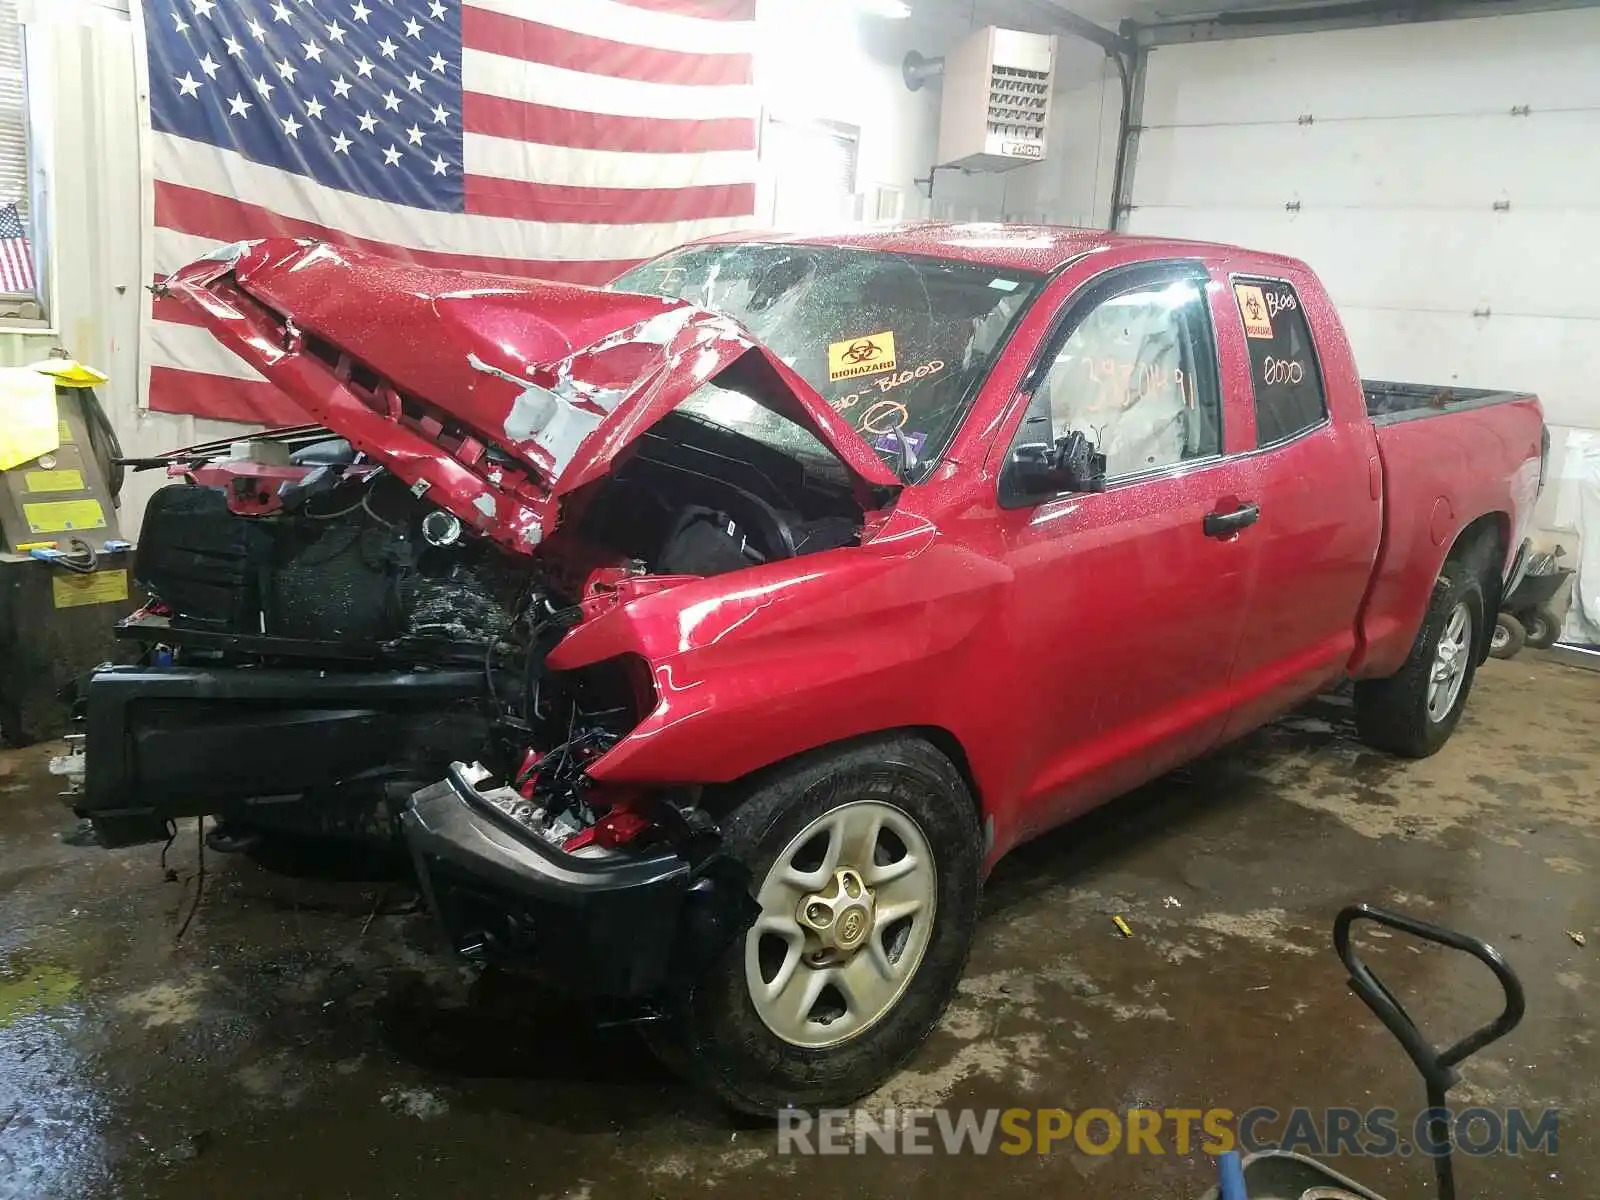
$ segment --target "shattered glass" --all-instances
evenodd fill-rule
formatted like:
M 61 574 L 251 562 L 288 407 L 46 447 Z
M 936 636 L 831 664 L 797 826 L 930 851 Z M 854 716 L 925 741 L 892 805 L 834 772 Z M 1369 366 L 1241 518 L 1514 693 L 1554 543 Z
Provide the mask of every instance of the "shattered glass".
M 1041 286 L 1039 275 L 909 255 L 835 247 L 751 243 L 689 247 L 633 269 L 611 285 L 617 289 L 683 299 L 735 319 L 807 381 L 888 461 L 899 460 L 901 437 L 919 460 L 932 459 L 956 430 L 1012 325 Z M 767 422 L 771 419 L 721 397 L 706 400 L 722 412 L 699 414 L 745 433 L 743 422 Z M 751 434 L 772 443 L 773 429 Z

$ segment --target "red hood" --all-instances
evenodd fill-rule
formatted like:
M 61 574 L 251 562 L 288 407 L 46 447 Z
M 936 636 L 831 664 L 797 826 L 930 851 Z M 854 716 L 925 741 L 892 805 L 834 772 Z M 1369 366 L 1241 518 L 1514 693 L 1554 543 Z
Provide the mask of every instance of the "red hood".
M 407 264 L 315 241 L 274 239 L 227 246 L 169 276 L 167 292 L 195 312 L 219 339 L 325 426 L 487 535 L 516 549 L 531 550 L 555 527 L 561 496 L 605 474 L 618 453 L 702 386 L 721 377 L 815 434 L 867 485 L 897 487 L 898 480 L 814 389 L 731 319 L 677 300 Z

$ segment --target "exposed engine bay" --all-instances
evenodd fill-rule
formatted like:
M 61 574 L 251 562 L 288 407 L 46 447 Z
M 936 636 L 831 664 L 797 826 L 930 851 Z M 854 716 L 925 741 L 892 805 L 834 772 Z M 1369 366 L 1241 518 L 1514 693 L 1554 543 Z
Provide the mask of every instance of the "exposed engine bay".
M 605 478 L 569 497 L 563 527 L 531 558 L 506 552 L 324 430 L 303 429 L 225 446 L 196 447 L 166 469 L 182 481 L 159 491 L 148 506 L 137 574 L 153 602 L 124 629 L 164 662 L 212 667 L 320 668 L 325 677 L 364 678 L 377 667 L 436 678 L 471 670 L 481 682 L 474 698 L 459 690 L 446 706 L 395 704 L 381 734 L 406 743 L 352 772 L 349 754 L 328 754 L 324 803 L 313 806 L 261 802 L 251 791 L 251 770 L 215 779 L 230 837 L 243 840 L 263 831 L 383 836 L 393 823 L 373 802 L 384 792 L 399 800 L 459 759 L 476 762 L 474 778 L 503 815 L 559 848 L 615 847 L 662 831 L 660 797 L 592 796 L 584 767 L 616 743 L 649 709 L 651 684 L 642 663 L 618 660 L 567 673 L 546 671 L 544 659 L 570 628 L 584 620 L 584 603 L 628 580 L 713 575 L 855 543 L 863 518 L 847 478 L 821 454 L 792 453 L 728 428 L 687 406 L 646 432 Z M 329 700 L 345 717 L 349 700 Z

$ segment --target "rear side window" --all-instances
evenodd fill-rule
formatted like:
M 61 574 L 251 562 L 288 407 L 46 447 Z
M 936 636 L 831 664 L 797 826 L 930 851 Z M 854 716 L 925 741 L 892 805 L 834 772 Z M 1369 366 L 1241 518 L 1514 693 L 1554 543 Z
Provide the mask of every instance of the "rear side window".
M 1234 292 L 1243 324 L 1250 357 L 1259 446 L 1268 446 L 1288 439 L 1325 421 L 1328 412 L 1309 327 L 1293 287 L 1285 281 L 1265 278 L 1234 277 Z

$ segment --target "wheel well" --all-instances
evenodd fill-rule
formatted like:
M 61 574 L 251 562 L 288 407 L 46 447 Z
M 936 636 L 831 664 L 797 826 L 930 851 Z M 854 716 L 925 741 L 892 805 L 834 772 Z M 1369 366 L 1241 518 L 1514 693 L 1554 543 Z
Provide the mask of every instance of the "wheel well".
M 932 726 L 912 726 L 903 731 L 924 738 L 949 759 L 961 776 L 968 789 L 980 821 L 984 818 L 985 812 L 981 794 L 963 746 L 955 735 L 942 727 Z
M 1510 519 L 1508 513 L 1492 512 L 1479 517 L 1464 527 L 1453 543 L 1446 557 L 1446 562 L 1461 562 L 1480 577 L 1485 599 L 1485 619 L 1486 631 L 1492 628 L 1500 608 L 1503 569 L 1510 540 Z M 1478 656 L 1480 663 L 1487 658 L 1491 638 L 1484 636 Z
M 707 786 L 702 801 L 708 812 L 719 817 L 741 801 L 747 792 L 772 772 L 809 756 L 831 752 L 863 740 L 906 735 L 917 737 L 929 743 L 949 760 L 959 773 L 971 796 L 978 819 L 982 823 L 986 815 L 980 791 L 963 746 L 958 738 L 948 730 L 938 726 L 900 726 L 873 730 L 818 746 L 760 768 L 734 782 Z

